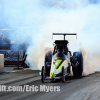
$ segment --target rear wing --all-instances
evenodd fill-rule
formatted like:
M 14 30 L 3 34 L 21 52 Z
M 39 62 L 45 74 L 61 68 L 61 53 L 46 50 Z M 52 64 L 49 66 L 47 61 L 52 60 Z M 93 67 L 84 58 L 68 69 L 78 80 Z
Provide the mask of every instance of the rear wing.
M 65 40 L 65 36 L 68 35 L 76 35 L 76 40 L 77 38 L 77 33 L 52 33 L 52 37 L 53 39 L 53 35 L 63 35 L 64 36 L 64 40 Z

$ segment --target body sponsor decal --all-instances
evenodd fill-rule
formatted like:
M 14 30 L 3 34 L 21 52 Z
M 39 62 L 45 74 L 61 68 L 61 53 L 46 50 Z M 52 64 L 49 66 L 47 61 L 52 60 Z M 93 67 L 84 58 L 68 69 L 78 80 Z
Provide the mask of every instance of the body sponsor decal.
M 4 63 L 5 65 L 8 64 L 6 65 L 11 64 L 18 64 L 18 56 L 19 56 L 19 61 L 20 64 L 22 64 L 22 59 L 20 58 L 21 55 L 22 58 L 23 57 L 23 54 L 24 50 L 22 49 L 19 49 L 18 51 L 18 49 L 0 49 L 0 54 L 4 54 Z M 18 54 L 19 52 L 19 50 L 20 50 L 20 55 Z M 20 62 L 21 62 L 21 63 L 20 63 Z
M 63 64 L 66 60 L 62 60 L 56 69 L 59 69 Z
M 57 59 L 55 60 L 51 60 L 55 62 L 52 62 L 52 68 L 50 69 L 52 69 L 50 74 L 50 78 L 54 78 L 53 77 L 54 72 L 58 69 L 64 64 L 66 60 Z

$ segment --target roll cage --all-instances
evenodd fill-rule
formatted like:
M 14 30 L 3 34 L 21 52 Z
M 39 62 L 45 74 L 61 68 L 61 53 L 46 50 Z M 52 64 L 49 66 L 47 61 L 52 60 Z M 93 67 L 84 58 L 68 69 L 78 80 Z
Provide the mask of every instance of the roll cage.
M 53 39 L 53 35 L 63 35 L 64 36 L 64 40 L 57 40 L 53 43 L 55 43 L 53 54 L 53 55 L 58 52 L 59 52 L 59 51 L 64 53 L 66 56 L 68 51 L 67 43 L 68 45 L 68 41 L 66 39 L 65 41 L 65 36 L 68 35 L 76 35 L 76 40 L 77 38 L 77 34 L 75 33 L 53 33 L 52 36 Z

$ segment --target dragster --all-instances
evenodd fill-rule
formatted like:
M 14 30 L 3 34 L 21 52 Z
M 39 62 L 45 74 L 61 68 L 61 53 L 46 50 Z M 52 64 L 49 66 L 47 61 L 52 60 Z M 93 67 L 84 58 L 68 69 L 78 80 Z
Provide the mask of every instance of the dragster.
M 65 36 L 68 35 L 76 35 L 76 39 L 77 38 L 77 34 L 75 33 L 71 34 L 73 33 L 68 34 L 70 33 L 53 33 L 53 35 L 62 35 L 64 36 L 64 40 L 55 40 L 54 44 L 54 48 L 53 52 L 49 52 L 45 54 L 45 57 L 44 66 L 42 66 L 41 73 L 41 81 L 44 82 L 44 80 L 49 80 L 47 79 L 51 80 L 51 82 L 55 81 L 57 79 L 61 79 L 63 83 L 64 81 L 65 83 L 65 77 L 71 74 L 71 66 L 72 68 L 73 76 L 76 77 L 82 77 L 83 67 L 83 57 L 81 52 L 77 51 L 72 54 L 74 55 L 72 55 L 70 50 L 69 52 L 68 46 L 67 46 L 69 42 L 67 41 L 69 40 L 65 40 Z

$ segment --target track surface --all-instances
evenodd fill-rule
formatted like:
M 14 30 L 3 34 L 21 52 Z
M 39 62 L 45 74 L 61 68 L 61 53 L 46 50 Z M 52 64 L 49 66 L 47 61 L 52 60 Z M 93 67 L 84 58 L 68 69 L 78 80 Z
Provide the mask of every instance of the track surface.
M 75 79 L 72 77 L 67 77 L 65 83 L 63 83 L 59 80 L 54 83 L 50 83 L 50 81 L 46 81 L 46 83 L 42 83 L 40 79 L 40 76 L 38 75 L 38 71 L 34 71 L 36 72 L 29 70 L 24 70 L 22 71 L 14 72 L 3 75 L 0 75 L 0 84 L 4 84 L 8 86 L 17 86 L 21 85 L 22 86 L 27 84 L 28 85 L 33 86 L 31 85 L 37 86 L 39 87 L 40 85 L 53 86 L 60 86 L 60 92 L 39 92 L 41 91 L 35 92 L 0 92 L 0 100 L 100 100 L 100 73 L 98 72 L 95 73 L 88 76 L 84 77 L 80 79 Z

